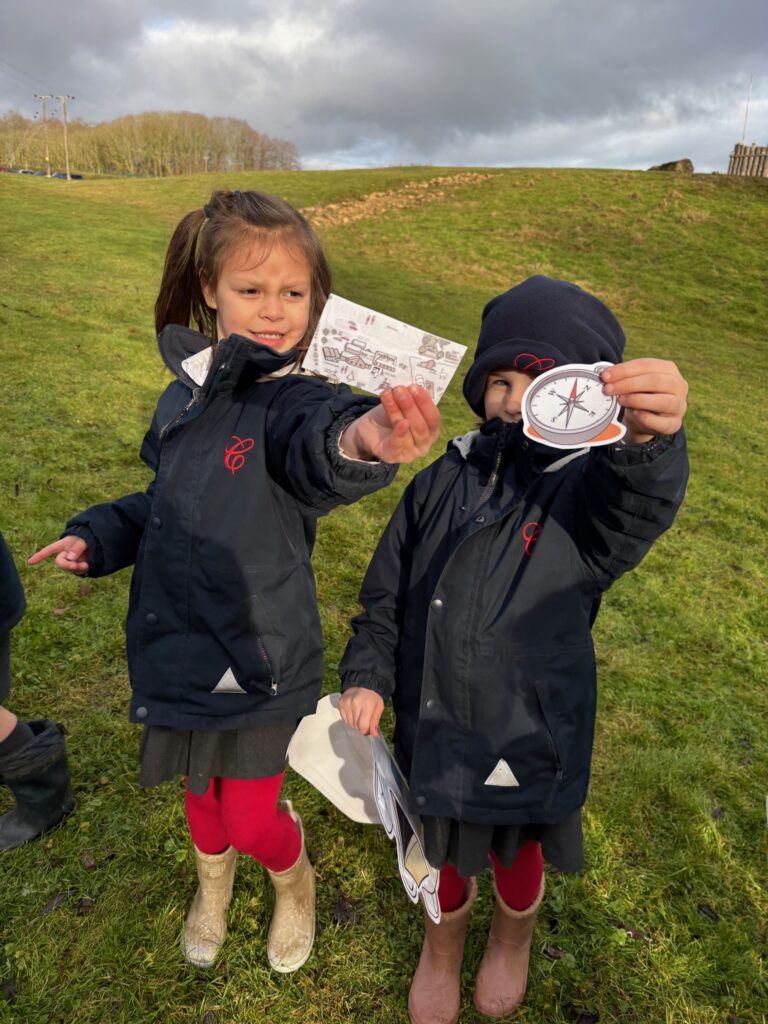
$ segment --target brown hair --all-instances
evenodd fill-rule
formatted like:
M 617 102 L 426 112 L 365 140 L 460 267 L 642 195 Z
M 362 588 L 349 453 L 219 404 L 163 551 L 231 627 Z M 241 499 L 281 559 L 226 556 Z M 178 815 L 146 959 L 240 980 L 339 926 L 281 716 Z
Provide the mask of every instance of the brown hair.
M 281 198 L 260 192 L 216 190 L 203 208 L 188 213 L 178 224 L 169 243 L 159 292 L 155 306 L 155 326 L 158 334 L 168 323 L 188 326 L 192 320 L 201 332 L 208 335 L 215 347 L 218 340 L 216 332 L 216 311 L 207 305 L 203 292 L 203 281 L 208 289 L 215 289 L 227 255 L 242 246 L 261 240 L 266 244 L 265 257 L 273 243 L 280 238 L 299 249 L 308 261 L 311 274 L 311 292 L 308 328 L 299 346 L 302 358 L 308 346 L 331 288 L 331 272 L 321 245 L 312 227 L 299 211 Z

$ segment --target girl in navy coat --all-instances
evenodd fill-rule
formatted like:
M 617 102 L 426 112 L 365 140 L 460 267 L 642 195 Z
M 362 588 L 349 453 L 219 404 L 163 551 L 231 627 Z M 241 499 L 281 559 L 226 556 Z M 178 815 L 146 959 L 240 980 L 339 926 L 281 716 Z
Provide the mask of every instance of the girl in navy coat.
M 186 779 L 185 807 L 195 850 L 200 884 L 185 924 L 183 942 L 187 960 L 202 967 L 212 965 L 224 938 L 238 850 L 266 866 L 277 893 L 266 953 L 276 972 L 296 971 L 309 957 L 314 937 L 314 880 L 298 815 L 278 803 L 288 743 L 301 716 L 314 712 L 322 681 L 322 639 L 310 559 L 318 517 L 338 504 L 350 503 L 390 482 L 395 464 L 424 454 L 438 435 L 439 415 L 427 393 L 416 385 L 383 393 L 380 402 L 300 373 L 301 362 L 330 289 L 330 271 L 315 233 L 300 213 L 281 199 L 255 192 L 217 191 L 203 208 L 185 215 L 171 238 L 156 308 L 160 354 L 175 378 L 161 397 L 139 454 L 154 474 L 147 490 L 87 509 L 68 522 L 63 537 L 32 556 L 31 564 L 53 555 L 60 569 L 97 577 L 134 564 L 127 624 L 127 649 L 132 691 L 130 719 L 142 725 L 141 783 L 150 786 L 181 773 Z
M 413 479 L 378 545 L 361 590 L 362 609 L 341 665 L 341 713 L 348 725 L 375 735 L 385 699 L 392 697 L 396 716 L 395 751 L 424 824 L 427 859 L 440 870 L 441 924 L 425 919 L 426 938 L 408 1001 L 413 1024 L 456 1022 L 460 1004 L 459 975 L 469 912 L 476 890 L 473 877 L 492 861 L 497 900 L 488 943 L 476 982 L 474 1005 L 487 1016 L 502 1017 L 518 1006 L 525 992 L 531 932 L 544 889 L 543 858 L 564 871 L 582 867 L 581 808 L 587 795 L 596 699 L 594 651 L 590 632 L 603 592 L 623 573 L 637 565 L 655 539 L 671 524 L 685 492 L 687 464 L 682 424 L 687 387 L 675 364 L 655 358 L 620 363 L 625 337 L 610 309 L 575 285 L 538 276 L 529 279 L 486 305 L 474 363 L 464 380 L 464 395 L 484 426 L 450 443 L 447 453 Z M 525 436 L 520 412 L 523 392 L 538 372 L 557 365 L 600 362 L 616 363 L 602 374 L 605 392 L 619 396 L 627 433 L 622 443 L 569 452 L 546 447 Z

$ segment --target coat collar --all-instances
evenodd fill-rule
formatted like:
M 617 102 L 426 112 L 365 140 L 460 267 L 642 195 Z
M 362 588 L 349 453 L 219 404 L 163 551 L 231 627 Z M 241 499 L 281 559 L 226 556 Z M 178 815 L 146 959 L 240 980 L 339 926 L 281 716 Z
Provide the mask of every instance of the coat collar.
M 557 472 L 572 461 L 588 453 L 588 448 L 569 450 L 554 449 L 531 440 L 524 435 L 522 421 L 508 425 L 499 419 L 494 419 L 467 433 L 452 439 L 449 445 L 455 447 L 464 459 L 490 474 L 497 453 L 500 448 L 503 452 L 502 466 L 506 466 L 513 462 L 518 473 L 527 478 L 541 474 Z
M 232 335 L 218 344 L 214 355 L 210 340 L 202 334 L 187 327 L 170 324 L 165 326 L 158 337 L 158 345 L 161 357 L 169 370 L 190 388 L 202 386 L 210 377 L 211 368 L 215 365 L 217 370 L 222 372 L 220 383 L 227 382 L 232 388 L 244 377 L 251 381 L 286 374 L 297 368 L 297 349 L 280 352 L 237 335 Z

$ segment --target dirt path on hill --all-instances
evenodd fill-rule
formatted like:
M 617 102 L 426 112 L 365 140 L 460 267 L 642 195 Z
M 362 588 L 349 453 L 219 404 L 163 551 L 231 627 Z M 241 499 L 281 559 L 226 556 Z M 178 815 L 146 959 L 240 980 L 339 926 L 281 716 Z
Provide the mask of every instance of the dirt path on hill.
M 331 227 L 351 223 L 395 210 L 400 210 L 438 201 L 444 198 L 452 189 L 487 180 L 495 176 L 487 173 L 466 172 L 458 174 L 419 181 L 410 182 L 399 188 L 380 192 L 373 192 L 361 198 L 306 208 L 301 212 L 317 227 Z

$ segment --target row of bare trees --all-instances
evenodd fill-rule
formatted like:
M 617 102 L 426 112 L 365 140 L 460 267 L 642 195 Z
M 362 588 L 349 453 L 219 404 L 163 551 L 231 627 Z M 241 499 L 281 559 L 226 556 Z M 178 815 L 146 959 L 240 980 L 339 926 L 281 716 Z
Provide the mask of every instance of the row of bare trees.
M 123 117 L 110 122 L 91 124 L 78 120 L 68 121 L 69 160 L 72 170 L 97 173 L 160 177 L 205 171 L 294 170 L 300 167 L 296 147 L 286 140 L 270 137 L 255 130 L 244 120 L 183 112 L 173 113 L 148 112 Z M 38 120 L 30 120 L 15 112 L 0 117 L 0 165 L 45 170 L 45 126 Z M 49 117 L 46 123 L 51 165 L 54 170 L 64 166 L 64 137 L 62 121 Z

